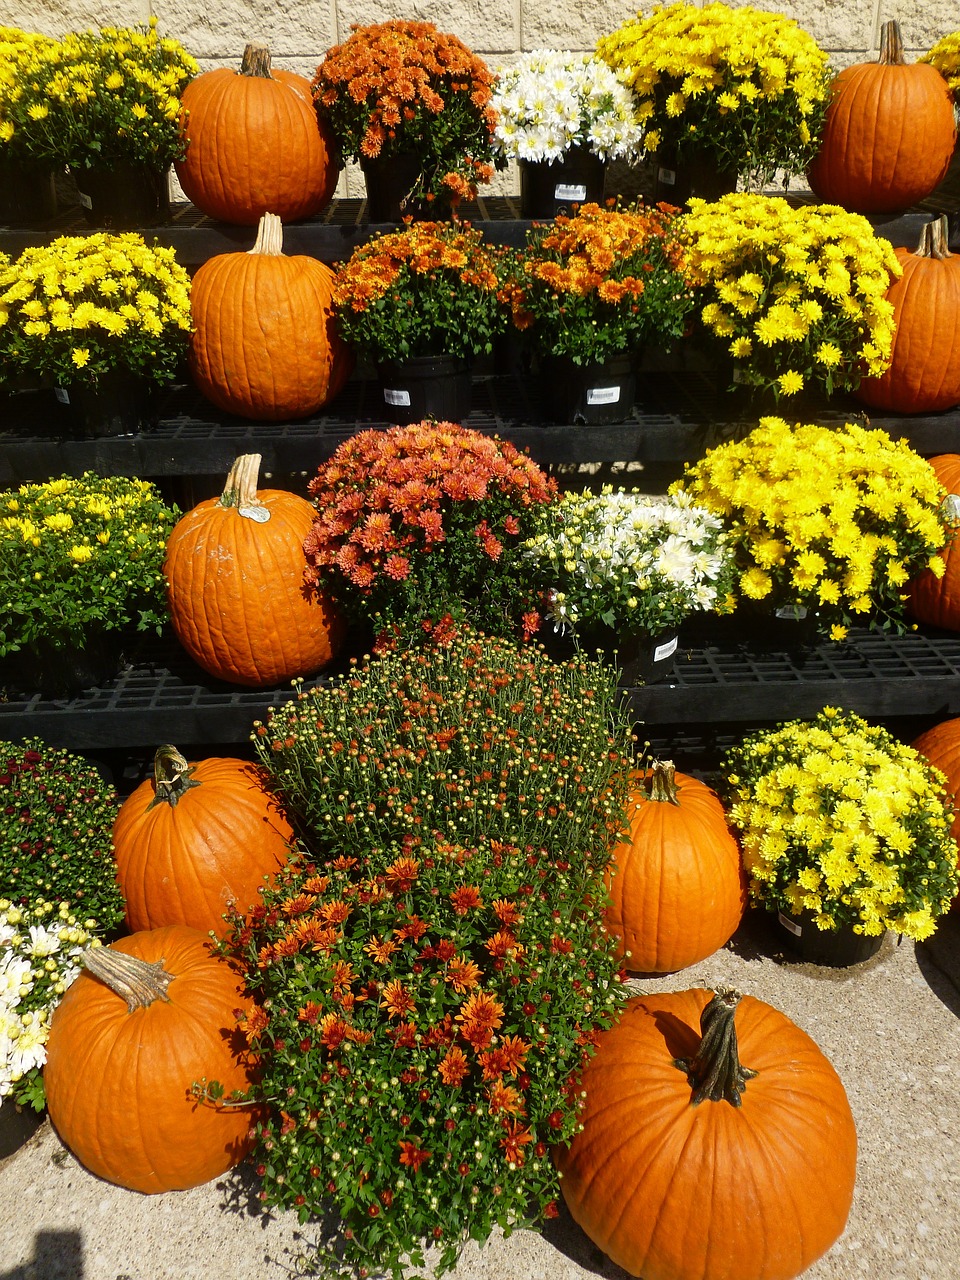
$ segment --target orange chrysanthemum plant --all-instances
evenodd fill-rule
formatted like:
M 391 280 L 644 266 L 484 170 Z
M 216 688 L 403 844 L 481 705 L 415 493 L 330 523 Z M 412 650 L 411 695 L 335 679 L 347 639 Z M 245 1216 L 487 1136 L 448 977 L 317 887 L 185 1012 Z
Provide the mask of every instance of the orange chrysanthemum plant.
M 461 200 L 475 197 L 477 184 L 489 182 L 493 172 L 493 135 L 497 116 L 491 105 L 494 76 L 486 64 L 455 36 L 441 32 L 430 22 L 395 20 L 363 26 L 355 25 L 347 40 L 329 50 L 315 72 L 313 90 L 318 112 L 330 122 L 343 158 L 361 162 L 381 156 L 414 155 L 421 160 L 421 171 L 409 195 L 414 204 L 437 202 L 455 207 Z
M 536 598 L 522 544 L 532 535 L 536 510 L 556 499 L 556 482 L 510 443 L 448 422 L 423 423 L 380 431 L 363 431 L 341 444 L 308 486 L 318 511 L 305 543 L 307 587 L 332 594 L 351 617 L 372 624 L 377 634 L 420 632 L 424 623 L 439 623 L 445 616 L 468 618 L 479 628 L 496 635 L 534 635 L 541 619 L 525 610 L 528 601 Z

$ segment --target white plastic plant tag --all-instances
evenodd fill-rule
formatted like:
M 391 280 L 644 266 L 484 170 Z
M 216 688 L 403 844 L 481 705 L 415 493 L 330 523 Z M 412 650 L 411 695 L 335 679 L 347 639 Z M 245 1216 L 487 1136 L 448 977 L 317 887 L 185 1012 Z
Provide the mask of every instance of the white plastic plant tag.
M 778 912 L 778 917 L 779 923 L 791 933 L 798 937 L 802 935 L 802 927 L 787 917 L 782 912 Z
M 88 195 L 81 191 L 78 191 L 78 199 L 81 206 L 87 209 L 92 209 L 93 205 L 92 198 Z
M 792 621 L 799 621 L 806 618 L 808 612 L 806 607 L 801 605 L 790 604 L 778 607 L 774 613 L 774 617 L 781 619 Z
M 397 390 L 384 388 L 383 394 L 385 403 L 393 406 L 402 407 L 409 407 L 411 403 L 410 393 L 405 390 Z
M 62 404 L 67 405 L 71 404 L 68 392 L 66 388 L 57 385 L 54 389 L 54 394 L 57 401 Z
M 660 662 L 671 656 L 678 649 L 678 637 L 675 636 L 662 644 L 655 647 L 653 657 L 654 662 Z
M 946 496 L 941 505 L 941 512 L 944 518 L 953 522 L 960 521 L 960 495 L 950 493 Z
M 587 405 L 597 405 L 614 404 L 620 401 L 620 389 L 619 385 L 608 387 L 589 388 L 586 393 L 586 401 Z
M 671 169 L 663 167 L 658 167 L 657 176 L 659 182 L 665 185 L 675 185 L 676 181 L 676 172 Z
M 247 518 L 257 523 L 267 523 L 271 517 L 270 510 L 265 506 L 261 504 L 256 505 L 242 505 L 238 506 L 238 512 L 242 517 Z
M 587 189 L 585 185 L 556 184 L 554 194 L 554 199 L 560 201 L 577 201 L 581 202 L 585 201 L 587 194 Z

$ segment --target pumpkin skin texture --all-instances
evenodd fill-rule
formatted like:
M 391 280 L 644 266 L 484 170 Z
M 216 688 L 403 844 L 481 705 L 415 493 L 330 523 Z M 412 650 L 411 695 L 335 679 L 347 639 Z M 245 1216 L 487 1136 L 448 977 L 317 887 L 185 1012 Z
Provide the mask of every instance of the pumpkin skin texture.
M 607 883 L 610 899 L 605 915 L 606 929 L 620 940 L 620 953 L 630 952 L 626 967 L 638 973 L 665 973 L 684 968 L 713 954 L 728 941 L 740 923 L 746 903 L 746 890 L 738 842 L 728 828 L 722 805 L 713 791 L 701 781 L 675 771 L 671 762 L 657 762 L 646 775 L 634 774 L 628 806 L 629 836 L 614 851 Z
M 131 933 L 179 923 L 224 937 L 229 927 L 223 916 L 231 905 L 244 913 L 257 904 L 264 877 L 271 878 L 286 862 L 295 837 L 292 828 L 264 782 L 262 770 L 250 762 L 231 758 L 207 758 L 191 766 L 173 746 L 163 745 L 157 751 L 153 777 L 144 781 L 124 800 L 113 823 L 113 840 L 119 883 L 126 902 L 126 921 Z
M 234 1011 L 254 1008 L 237 970 L 211 951 L 211 942 L 199 930 L 175 926 L 126 936 L 100 951 L 114 951 L 154 964 L 161 960 L 164 972 L 174 975 L 165 995 L 129 1012 L 124 995 L 119 995 L 91 972 L 82 972 L 67 991 L 51 1019 L 44 1078 L 49 1116 L 65 1144 L 88 1170 L 114 1184 L 150 1194 L 196 1187 L 224 1173 L 241 1159 L 252 1146 L 251 1129 L 259 1114 L 254 1107 L 219 1108 L 195 1102 L 189 1095 L 192 1083 L 204 1077 L 222 1082 L 227 1093 L 247 1090 L 255 1081 L 250 1063 L 235 1052 L 239 1039 Z
M 917 621 L 947 630 L 960 631 L 960 532 L 940 552 L 945 564 L 945 571 L 942 578 L 938 578 L 930 569 L 924 569 L 908 583 L 907 610 Z M 930 459 L 930 463 L 948 494 L 946 501 L 949 521 L 956 525 L 960 519 L 960 454 L 943 454 Z
M 819 152 L 806 173 L 812 190 L 822 202 L 839 204 L 849 210 L 865 214 L 903 211 L 927 197 L 945 176 L 952 157 L 956 137 L 951 95 L 945 80 L 930 63 L 905 63 L 899 25 L 893 21 L 882 24 L 879 61 L 854 65 L 841 71 L 833 85 Z
M 254 42 L 246 46 L 239 72 L 227 67 L 203 72 L 187 85 L 182 95 L 184 130 L 188 143 L 185 157 L 174 166 L 185 195 L 207 216 L 237 225 L 256 225 L 265 212 L 271 211 L 287 222 L 311 217 L 331 201 L 339 175 L 336 145 L 328 126 L 318 119 L 312 103 L 309 80 L 292 72 L 271 69 L 268 46 Z
M 196 386 L 219 409 L 255 420 L 275 421 L 308 416 L 334 398 L 345 384 L 355 364 L 353 354 L 339 336 L 332 306 L 333 271 L 321 261 L 302 255 L 283 255 L 281 222 L 272 214 L 263 215 L 256 243 L 250 252 L 220 254 L 208 259 L 194 274 L 191 290 L 191 312 L 194 328 L 188 348 L 188 366 Z
M 171 622 L 179 642 L 198 665 L 218 679 L 251 687 L 266 687 L 315 672 L 329 663 L 341 645 L 345 624 L 324 594 L 306 594 L 302 581 L 306 561 L 302 544 L 313 523 L 314 509 L 306 500 L 284 490 L 256 490 L 260 455 L 242 455 L 233 466 L 221 498 L 204 500 L 178 520 L 168 539 L 164 568 Z
M 949 253 L 947 246 L 947 221 L 945 215 L 924 227 L 919 246 L 914 253 L 900 247 L 894 251 L 903 268 L 903 275 L 891 285 L 886 296 L 894 307 L 896 325 L 890 366 L 881 376 L 863 378 L 855 395 L 870 407 L 897 413 L 937 412 L 960 404 L 960 347 L 952 340 L 960 322 L 960 256 Z
M 948 789 L 960 811 L 960 717 L 942 722 L 921 734 L 911 745 L 945 775 Z M 957 812 L 951 827 L 951 836 L 960 843 L 960 812 Z M 960 902 L 960 897 L 954 899 L 953 909 L 957 909 Z
M 771 1006 L 736 992 L 718 992 L 714 999 L 735 1000 L 735 1032 L 747 1082 L 739 1084 L 739 1104 L 725 1100 L 738 1094 L 734 1086 L 716 1102 L 711 1095 L 693 1106 L 694 1090 L 675 1059 L 693 1059 L 700 1043 L 700 1018 L 713 993 L 696 990 L 637 997 L 626 1003 L 620 1022 L 601 1034 L 599 1047 L 580 1075 L 585 1096 L 581 1132 L 553 1155 L 562 1174 L 561 1187 L 573 1217 L 597 1246 L 626 1271 L 645 1280 L 793 1280 L 832 1245 L 844 1229 L 853 1197 L 856 1163 L 856 1132 L 843 1084 L 812 1039 Z

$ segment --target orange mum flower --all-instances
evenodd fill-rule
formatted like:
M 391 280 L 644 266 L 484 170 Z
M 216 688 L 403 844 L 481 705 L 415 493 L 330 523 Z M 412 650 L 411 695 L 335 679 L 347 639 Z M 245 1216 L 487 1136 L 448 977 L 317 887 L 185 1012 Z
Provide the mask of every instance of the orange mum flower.
M 385 985 L 382 992 L 381 1007 L 387 1007 L 389 1017 L 403 1018 L 416 1010 L 416 1002 L 399 980 L 393 980 Z
M 451 1087 L 459 1087 L 469 1072 L 469 1066 L 466 1056 L 458 1046 L 452 1046 L 438 1065 L 438 1071 L 444 1083 Z

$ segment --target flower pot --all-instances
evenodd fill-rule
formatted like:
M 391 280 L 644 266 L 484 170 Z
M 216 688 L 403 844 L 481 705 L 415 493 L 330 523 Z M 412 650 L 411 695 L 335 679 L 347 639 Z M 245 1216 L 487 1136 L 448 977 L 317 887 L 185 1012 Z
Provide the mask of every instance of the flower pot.
M 55 388 L 56 399 L 67 409 L 71 433 L 74 437 L 85 438 L 135 434 L 151 426 L 153 403 L 153 383 L 148 379 L 124 369 L 115 369 L 102 374 L 94 381 L 76 381 L 68 385 Z
M 0 164 L 0 224 L 10 226 L 24 226 L 33 225 L 47 221 L 54 217 L 57 211 L 57 199 L 54 168 L 51 164 L 25 160 L 1 159 Z
M 533 219 L 552 219 L 558 215 L 572 215 L 576 206 L 588 202 L 602 203 L 606 168 L 606 163 L 585 146 L 574 146 L 553 162 L 519 160 L 521 217 Z
M 842 925 L 833 930 L 820 930 L 814 922 L 814 914 L 804 910 L 798 915 L 780 911 L 778 917 L 782 939 L 786 948 L 804 962 L 838 968 L 844 968 L 863 963 L 878 953 L 885 935 L 867 936 L 854 933 L 852 925 Z
M 168 221 L 170 216 L 169 167 L 159 170 L 144 164 L 127 163 L 103 168 L 80 168 L 74 171 L 80 204 L 86 221 L 93 226 L 117 231 L 130 230 L 157 225 Z
M 738 175 L 736 171 L 720 168 L 711 153 L 692 152 L 687 148 L 682 158 L 678 158 L 675 148 L 656 154 L 657 163 L 653 199 L 683 207 L 693 196 L 713 203 L 722 196 L 736 191 Z
M 377 365 L 386 420 L 397 425 L 407 425 L 431 418 L 441 421 L 461 422 L 469 415 L 471 395 L 471 376 L 469 364 L 465 359 L 441 355 L 414 357 L 400 363 L 382 362 Z
M 762 601 L 744 600 L 737 608 L 732 620 L 741 630 L 744 639 L 752 648 L 764 651 L 800 654 L 814 648 L 825 638 L 820 634 L 817 614 L 803 606 Z
M 7 1098 L 0 1107 L 0 1163 L 12 1156 L 34 1137 L 47 1118 L 45 1110 L 38 1112 L 29 1106 L 24 1106 Z
M 0 659 L 0 685 L 15 696 L 31 697 L 36 694 L 48 699 L 71 698 L 91 688 L 98 687 L 114 678 L 124 664 L 124 651 L 127 641 L 126 634 L 118 630 L 99 630 L 84 637 L 65 634 L 40 637 L 31 642 L 29 650 L 24 649 Z
M 621 673 L 619 683 L 626 687 L 653 683 L 663 679 L 673 671 L 678 647 L 678 630 L 674 629 L 651 635 L 645 633 L 622 635 L 602 624 L 582 626 L 576 636 L 554 632 L 548 622 L 542 629 L 539 638 L 547 654 L 557 661 L 566 661 L 578 651 L 592 657 L 599 651 L 607 661 L 618 667 Z
M 439 200 L 430 201 L 414 200 L 408 197 L 423 169 L 422 159 L 417 154 L 402 154 L 361 159 L 360 164 L 364 177 L 367 195 L 367 219 L 373 223 L 400 223 L 406 216 L 417 220 L 446 218 L 449 213 L 448 202 Z
M 601 425 L 625 422 L 632 413 L 636 389 L 635 358 L 633 353 L 622 353 L 604 362 L 579 365 L 567 356 L 548 355 L 540 358 L 540 386 L 542 403 L 545 415 L 552 422 L 582 425 Z

